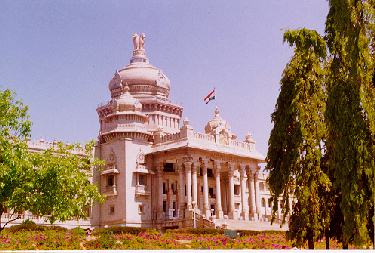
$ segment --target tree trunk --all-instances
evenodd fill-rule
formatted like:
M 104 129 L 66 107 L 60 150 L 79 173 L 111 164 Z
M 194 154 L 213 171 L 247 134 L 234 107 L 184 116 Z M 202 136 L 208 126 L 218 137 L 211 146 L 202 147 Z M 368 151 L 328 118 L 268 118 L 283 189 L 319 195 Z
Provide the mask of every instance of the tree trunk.
M 1 217 L 3 213 L 3 208 L 0 207 L 0 233 L 3 229 L 3 227 L 1 225 Z
M 344 249 L 348 249 L 348 243 L 347 242 L 343 242 L 342 245 L 343 245 L 342 248 Z
M 326 249 L 330 249 L 330 238 L 329 233 L 327 228 L 325 233 L 326 245 Z
M 308 249 L 314 249 L 314 240 L 312 239 L 308 239 Z

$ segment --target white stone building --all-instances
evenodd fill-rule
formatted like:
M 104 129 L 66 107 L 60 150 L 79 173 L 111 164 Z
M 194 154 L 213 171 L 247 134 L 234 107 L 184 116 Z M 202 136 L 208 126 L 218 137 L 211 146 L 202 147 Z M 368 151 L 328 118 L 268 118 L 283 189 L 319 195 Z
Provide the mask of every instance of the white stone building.
M 94 172 L 93 181 L 99 186 L 101 193 L 108 197 L 103 205 L 94 205 L 91 218 L 91 226 L 109 226 L 114 225 L 156 227 L 177 227 L 192 226 L 194 219 L 198 220 L 200 225 L 213 226 L 225 225 L 236 227 L 235 224 L 254 224 L 268 219 L 272 211 L 268 200 L 270 196 L 265 183 L 265 176 L 260 173 L 260 163 L 264 163 L 264 156 L 256 150 L 254 140 L 249 133 L 243 141 L 239 141 L 227 122 L 221 117 L 218 107 L 205 127 L 205 133 L 196 132 L 187 119 L 181 121 L 183 108 L 169 100 L 170 81 L 162 71 L 150 64 L 144 49 L 144 35 L 133 34 L 134 51 L 129 65 L 117 71 L 109 83 L 111 100 L 97 108 L 100 125 L 98 141 L 95 156 L 108 162 L 104 170 Z
M 220 115 L 219 108 L 215 109 L 213 117 L 205 127 L 205 133 L 196 132 L 186 118 L 182 121 L 183 108 L 169 100 L 170 81 L 162 71 L 149 63 L 144 47 L 144 35 L 133 35 L 134 50 L 129 65 L 117 71 L 109 83 L 111 100 L 97 108 L 100 126 L 98 140 L 95 150 L 95 156 L 106 161 L 105 169 L 93 171 L 92 182 L 98 185 L 100 192 L 106 196 L 106 201 L 102 204 L 93 204 L 89 220 L 58 222 L 56 224 L 70 228 L 77 226 L 85 227 L 126 226 L 151 227 L 187 227 L 195 225 L 209 227 L 226 226 L 233 229 L 267 230 L 280 229 L 279 224 L 271 226 L 269 221 L 271 216 L 272 207 L 266 181 L 266 175 L 260 172 L 260 163 L 264 163 L 264 156 L 257 151 L 253 137 L 249 134 L 240 142 L 229 125 Z M 55 142 L 40 141 L 29 142 L 29 150 L 36 152 L 50 148 Z M 44 218 L 36 216 L 26 211 L 12 224 L 18 224 L 27 218 L 39 224 L 47 224 Z M 10 213 L 4 213 L 1 220 L 3 225 L 10 217 Z M 278 219 L 282 216 L 279 210 Z

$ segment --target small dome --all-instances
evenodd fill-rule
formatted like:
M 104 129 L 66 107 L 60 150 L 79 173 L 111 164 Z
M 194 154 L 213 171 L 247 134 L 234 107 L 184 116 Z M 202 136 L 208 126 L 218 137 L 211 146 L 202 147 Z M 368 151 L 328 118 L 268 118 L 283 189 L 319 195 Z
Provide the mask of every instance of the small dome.
M 245 137 L 245 142 L 250 143 L 254 143 L 255 144 L 256 143 L 254 139 L 252 134 L 251 134 L 249 131 Z
M 118 89 L 122 87 L 121 84 L 121 79 L 118 71 L 116 69 L 116 71 L 113 77 L 109 83 L 108 87 L 110 91 L 111 90 Z
M 139 101 L 139 100 L 135 98 L 130 94 L 128 85 L 126 84 L 124 88 L 124 90 L 125 92 L 118 97 L 118 98 L 114 100 L 114 106 L 115 110 L 120 111 L 141 111 L 142 109 L 142 105 Z
M 205 130 L 206 134 L 211 134 L 215 135 L 217 130 L 218 132 L 220 132 L 223 130 L 229 133 L 230 131 L 230 126 L 225 120 L 221 118 L 219 109 L 216 106 L 213 119 L 210 120 L 205 127 Z

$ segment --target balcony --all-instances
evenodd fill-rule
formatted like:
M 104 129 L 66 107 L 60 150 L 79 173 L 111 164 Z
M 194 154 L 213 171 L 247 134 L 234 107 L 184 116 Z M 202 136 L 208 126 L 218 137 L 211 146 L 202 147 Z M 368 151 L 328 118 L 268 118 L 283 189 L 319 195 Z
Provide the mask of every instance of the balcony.
M 136 185 L 136 187 L 135 194 L 139 196 L 146 196 L 150 195 L 150 191 L 148 186 L 147 188 L 147 185 Z

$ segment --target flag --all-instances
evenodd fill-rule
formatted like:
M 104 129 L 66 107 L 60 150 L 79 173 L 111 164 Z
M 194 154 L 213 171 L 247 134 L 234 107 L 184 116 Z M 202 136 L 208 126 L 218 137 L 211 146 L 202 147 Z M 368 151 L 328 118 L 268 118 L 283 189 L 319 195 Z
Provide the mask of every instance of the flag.
M 207 104 L 212 100 L 216 99 L 215 98 L 215 87 L 204 99 L 204 100 L 206 103 Z

